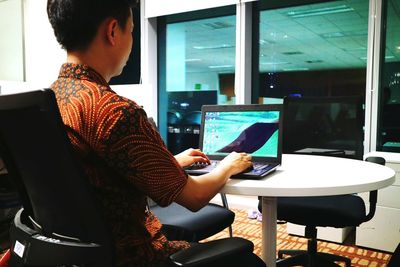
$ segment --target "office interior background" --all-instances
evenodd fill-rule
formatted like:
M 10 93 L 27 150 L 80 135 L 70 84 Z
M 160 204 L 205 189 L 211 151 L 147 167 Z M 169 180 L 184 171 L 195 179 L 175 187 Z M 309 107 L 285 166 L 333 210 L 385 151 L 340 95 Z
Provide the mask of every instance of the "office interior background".
M 177 152 L 197 145 L 200 121 L 199 112 L 203 104 L 219 104 L 282 103 L 285 96 L 313 97 L 342 96 L 361 96 L 364 102 L 364 125 L 363 148 L 364 154 L 376 151 L 381 152 L 389 158 L 399 159 L 400 139 L 400 0 L 351 0 L 329 1 L 303 0 L 222 0 L 216 1 L 142 0 L 139 7 L 134 11 L 135 24 L 133 53 L 122 75 L 112 80 L 113 89 L 137 101 L 157 123 L 161 134 L 172 152 Z M 56 79 L 60 65 L 65 61 L 65 52 L 61 50 L 54 37 L 46 15 L 46 0 L 0 0 L 0 7 L 0 93 L 10 93 L 47 87 Z M 399 204 L 400 186 L 394 185 L 389 196 L 389 204 L 382 204 L 376 220 L 385 216 L 392 222 L 392 228 L 376 227 L 374 241 L 385 238 L 390 240 L 379 243 L 376 248 L 388 251 L 393 250 L 399 241 L 400 208 Z

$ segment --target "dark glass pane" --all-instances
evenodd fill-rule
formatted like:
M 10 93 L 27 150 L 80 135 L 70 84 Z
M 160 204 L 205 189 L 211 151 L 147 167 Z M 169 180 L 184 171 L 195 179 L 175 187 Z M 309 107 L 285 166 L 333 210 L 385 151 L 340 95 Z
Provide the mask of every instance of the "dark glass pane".
M 326 1 L 322 3 L 314 3 L 322 1 L 292 1 L 292 7 L 287 3 L 284 8 L 276 8 L 276 1 L 266 1 L 261 4 L 259 29 L 260 27 L 259 54 L 259 88 L 253 88 L 259 97 L 258 103 L 267 103 L 282 102 L 283 96 L 347 96 L 358 95 L 365 98 L 368 32 L 368 11 L 369 5 L 368 1 L 347 0 L 349 1 Z M 267 2 L 274 8 L 268 8 Z
M 400 0 L 390 0 L 384 1 L 383 18 L 383 33 L 381 65 L 380 97 L 379 102 L 378 131 L 377 150 L 395 152 L 400 152 L 400 121 L 399 117 L 400 111 Z

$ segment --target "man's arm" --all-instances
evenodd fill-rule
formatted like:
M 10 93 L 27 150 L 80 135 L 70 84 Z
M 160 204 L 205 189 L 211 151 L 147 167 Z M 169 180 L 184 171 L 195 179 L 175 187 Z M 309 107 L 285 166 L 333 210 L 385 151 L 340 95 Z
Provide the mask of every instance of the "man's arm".
M 198 176 L 189 176 L 186 184 L 176 200 L 177 203 L 193 211 L 197 211 L 206 205 L 221 189 L 232 175 L 242 172 L 252 165 L 251 156 L 245 153 L 240 153 L 232 152 L 220 162 L 220 164 L 210 173 Z

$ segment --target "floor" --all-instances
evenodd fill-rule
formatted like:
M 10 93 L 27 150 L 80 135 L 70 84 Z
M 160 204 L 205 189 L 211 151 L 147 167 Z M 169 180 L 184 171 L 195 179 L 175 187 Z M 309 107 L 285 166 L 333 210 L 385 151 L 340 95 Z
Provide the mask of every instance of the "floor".
M 229 207 L 234 208 L 249 210 L 257 210 L 258 208 L 258 197 L 254 196 L 244 196 L 232 195 L 226 194 Z M 222 204 L 222 202 L 220 194 L 217 194 L 210 202 L 217 204 Z

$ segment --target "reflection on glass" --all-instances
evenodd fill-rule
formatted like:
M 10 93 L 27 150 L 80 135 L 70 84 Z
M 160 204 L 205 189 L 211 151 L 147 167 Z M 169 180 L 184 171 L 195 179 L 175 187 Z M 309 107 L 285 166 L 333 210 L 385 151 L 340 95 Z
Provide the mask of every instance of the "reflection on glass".
M 366 71 L 368 32 L 368 1 L 348 0 L 346 1 L 332 1 L 316 4 L 301 5 L 301 1 L 296 1 L 296 6 L 261 10 L 260 15 L 259 65 L 260 73 L 259 88 L 254 88 L 253 93 L 259 96 L 259 103 L 281 102 L 284 96 L 332 96 L 365 95 L 366 81 Z
M 384 26 L 382 46 L 381 68 L 380 97 L 380 103 L 379 107 L 380 115 L 378 121 L 378 145 L 377 150 L 395 152 L 400 152 L 400 121 L 398 117 L 400 113 L 400 14 L 400 1 L 396 0 L 389 0 L 384 1 L 383 22 Z
M 173 153 L 177 153 L 187 148 L 198 147 L 199 141 L 200 111 L 203 104 L 226 104 L 235 102 L 234 88 L 236 15 L 166 24 L 166 89 L 168 97 L 168 147 Z

